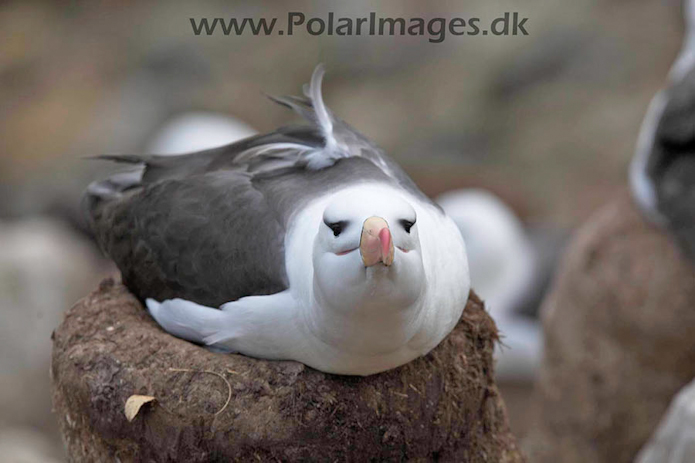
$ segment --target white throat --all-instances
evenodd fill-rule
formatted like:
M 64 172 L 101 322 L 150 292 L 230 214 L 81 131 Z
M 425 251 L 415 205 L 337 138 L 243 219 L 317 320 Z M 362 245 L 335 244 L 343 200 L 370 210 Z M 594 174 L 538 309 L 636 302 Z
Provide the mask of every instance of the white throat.
M 356 265 L 345 272 L 350 274 L 353 291 L 343 291 L 344 280 L 323 281 L 315 273 L 313 283 L 313 301 L 308 307 L 308 324 L 314 335 L 326 343 L 342 351 L 364 355 L 389 354 L 406 345 L 415 334 L 419 326 L 418 322 L 423 307 L 424 281 L 416 281 L 414 273 L 409 267 L 400 266 L 398 261 L 391 268 L 378 264 L 368 268 Z

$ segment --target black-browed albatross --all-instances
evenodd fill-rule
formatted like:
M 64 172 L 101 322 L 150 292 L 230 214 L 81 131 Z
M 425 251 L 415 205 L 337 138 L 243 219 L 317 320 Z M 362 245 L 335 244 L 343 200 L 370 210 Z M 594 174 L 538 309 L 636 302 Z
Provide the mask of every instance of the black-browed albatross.
M 680 52 L 669 73 L 666 87 L 658 92 L 652 100 L 641 127 L 636 150 L 630 169 L 630 181 L 634 198 L 645 216 L 654 223 L 667 229 L 676 240 L 686 256 L 695 262 L 695 3 L 691 0 L 686 0 L 683 5 L 686 25 L 686 35 Z
M 366 375 L 394 368 L 429 352 L 454 328 L 467 301 L 470 283 L 464 243 L 455 225 L 387 155 L 325 108 L 321 93 L 322 67 L 316 68 L 304 98 L 288 97 L 275 99 L 303 116 L 310 125 L 283 128 L 218 148 L 179 156 L 105 156 L 112 160 L 146 165 L 144 173 L 119 174 L 89 186 L 85 200 L 98 243 L 120 268 L 124 284 L 146 303 L 150 313 L 163 329 L 176 336 L 220 350 L 261 358 L 296 360 L 322 371 L 341 374 Z

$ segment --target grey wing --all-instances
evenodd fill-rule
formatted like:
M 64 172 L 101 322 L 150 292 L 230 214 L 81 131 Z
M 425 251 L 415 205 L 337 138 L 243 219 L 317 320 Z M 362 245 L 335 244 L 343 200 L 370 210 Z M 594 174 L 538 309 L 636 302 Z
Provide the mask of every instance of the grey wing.
M 124 191 L 117 200 L 105 202 L 93 212 L 95 234 L 103 249 L 115 262 L 121 271 L 125 283 L 139 298 L 169 299 L 178 297 L 214 307 L 244 296 L 272 294 L 288 288 L 284 262 L 284 229 L 266 203 L 262 195 L 251 186 L 249 176 L 240 171 L 221 171 L 164 180 L 149 185 Z
M 689 255 L 695 259 L 695 70 L 688 73 L 682 81 L 668 89 L 665 94 L 666 101 L 655 131 L 652 149 L 647 166 L 647 171 L 654 185 L 659 213 L 669 228 Z

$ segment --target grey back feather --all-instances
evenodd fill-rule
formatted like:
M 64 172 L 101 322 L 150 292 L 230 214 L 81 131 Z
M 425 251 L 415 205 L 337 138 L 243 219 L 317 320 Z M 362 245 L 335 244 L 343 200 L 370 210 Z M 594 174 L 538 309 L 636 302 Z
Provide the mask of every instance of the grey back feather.
M 636 153 L 631 165 L 630 178 L 634 197 L 647 218 L 656 224 L 665 227 L 677 240 L 684 252 L 695 262 L 695 11 L 694 0 L 687 0 L 685 8 L 687 32 L 681 52 L 669 74 L 669 84 L 654 97 L 643 123 L 638 141 Z

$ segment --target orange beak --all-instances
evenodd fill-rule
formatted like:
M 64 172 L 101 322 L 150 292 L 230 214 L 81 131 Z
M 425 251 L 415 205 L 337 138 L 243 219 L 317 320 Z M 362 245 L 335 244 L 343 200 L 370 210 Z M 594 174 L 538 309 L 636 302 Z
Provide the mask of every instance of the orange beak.
M 386 220 L 380 217 L 374 216 L 369 218 L 364 222 L 360 241 L 360 252 L 365 267 L 369 267 L 375 265 L 380 262 L 389 267 L 393 263 L 394 257 L 394 247 L 391 234 Z

